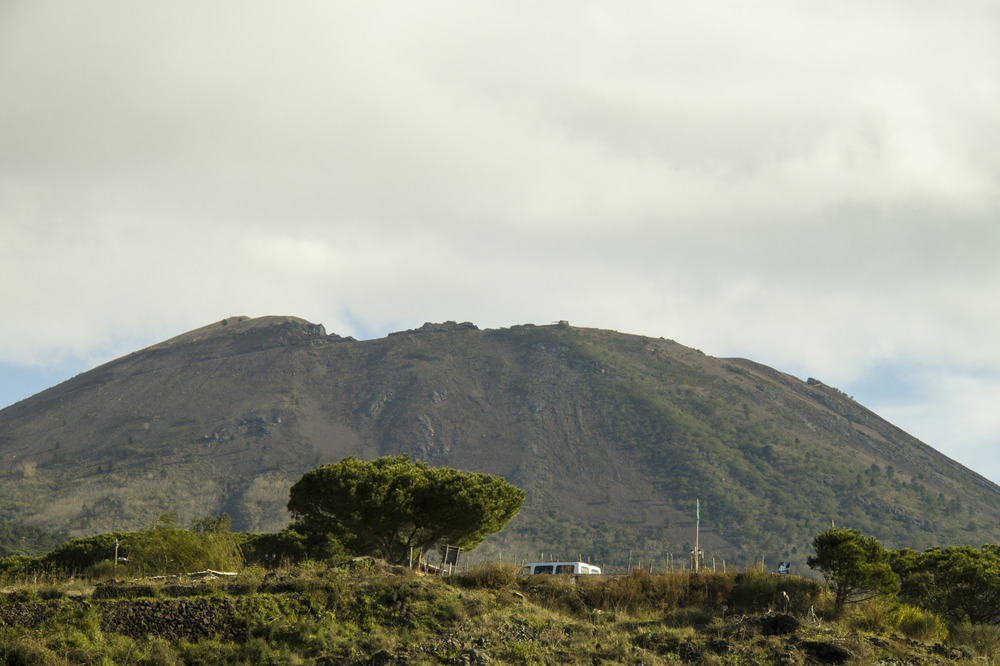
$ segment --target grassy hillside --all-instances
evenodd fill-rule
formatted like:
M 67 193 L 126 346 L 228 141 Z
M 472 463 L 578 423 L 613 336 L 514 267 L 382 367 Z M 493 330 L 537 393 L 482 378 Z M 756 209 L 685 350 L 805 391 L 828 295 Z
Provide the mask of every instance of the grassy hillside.
M 609 566 L 685 559 L 694 541 L 694 500 L 701 499 L 701 544 L 709 559 L 738 563 L 790 561 L 801 572 L 811 537 L 832 523 L 860 529 L 892 548 L 1000 541 L 1000 488 L 891 425 L 840 392 L 816 380 L 804 381 L 747 360 L 713 358 L 672 341 L 561 325 L 481 330 L 470 324 L 432 324 L 367 342 L 327 334 L 322 327 L 292 317 L 229 318 L 113 361 L 0 412 L 0 518 L 75 535 L 149 527 L 162 512 L 177 513 L 181 521 L 229 512 L 235 529 L 276 532 L 287 523 L 287 490 L 306 470 L 351 455 L 363 458 L 404 453 L 436 465 L 499 474 L 528 492 L 523 512 L 506 530 L 476 551 L 483 557 L 531 560 L 546 552 L 558 558 L 584 556 Z
M 931 614 L 885 602 L 868 603 L 837 622 L 827 618 L 829 598 L 816 582 L 791 576 L 746 572 L 739 574 L 651 574 L 639 571 L 621 577 L 514 576 L 512 568 L 494 564 L 446 578 L 422 577 L 370 561 L 335 567 L 314 565 L 268 573 L 251 568 L 234 581 L 140 580 L 123 583 L 53 582 L 43 586 L 6 586 L 0 594 L 0 658 L 9 663 L 121 663 L 154 664 L 196 663 L 411 664 L 658 664 L 677 663 L 722 664 L 884 663 L 939 664 L 987 663 L 1000 656 L 1000 632 L 990 627 L 955 627 L 950 631 Z

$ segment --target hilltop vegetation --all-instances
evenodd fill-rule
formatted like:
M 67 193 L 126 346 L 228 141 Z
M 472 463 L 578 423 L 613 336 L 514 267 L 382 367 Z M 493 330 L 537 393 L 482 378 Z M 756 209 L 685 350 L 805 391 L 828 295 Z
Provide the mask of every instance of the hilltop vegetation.
M 803 381 L 747 360 L 713 358 L 676 342 L 559 324 L 478 331 L 472 324 L 433 324 L 368 342 L 342 338 L 300 319 L 227 319 L 113 361 L 0 412 L 0 518 L 74 536 L 145 528 L 167 511 L 184 520 L 227 512 L 240 532 L 279 532 L 288 524 L 287 491 L 307 470 L 351 455 L 362 460 L 405 454 L 429 464 L 497 475 L 527 492 L 522 511 L 502 534 L 487 539 L 477 551 L 483 558 L 532 559 L 543 553 L 586 558 L 607 566 L 685 560 L 693 544 L 695 499 L 701 500 L 701 544 L 709 558 L 741 566 L 783 560 L 802 572 L 812 536 L 835 522 L 873 535 L 893 549 L 1000 542 L 1000 488 L 921 443 L 820 381 Z
M 270 572 L 249 568 L 236 581 L 138 581 L 117 584 L 49 583 L 42 587 L 8 587 L 0 596 L 0 658 L 12 663 L 259 664 L 263 663 L 370 664 L 536 664 L 581 663 L 625 664 L 848 663 L 900 662 L 914 664 L 977 663 L 1000 656 L 1000 633 L 989 627 L 956 626 L 950 633 L 934 615 L 887 601 L 870 602 L 842 620 L 827 619 L 830 597 L 814 580 L 756 572 L 652 574 L 639 570 L 622 577 L 516 577 L 511 565 L 484 565 L 447 578 L 420 576 L 367 559 L 334 566 L 314 562 Z
M 426 576 L 364 556 L 310 560 L 295 534 L 232 534 L 227 516 L 198 519 L 184 530 L 169 515 L 142 532 L 103 534 L 76 539 L 39 558 L 0 558 L 0 657 L 8 663 L 176 663 L 523 664 L 600 662 L 613 664 L 714 663 L 991 663 L 1000 656 L 1000 598 L 996 597 L 1000 550 L 994 547 L 888 551 L 855 531 L 832 529 L 815 537 L 816 564 L 832 584 L 829 590 L 815 580 L 753 569 L 740 572 L 682 571 L 656 573 L 637 567 L 627 574 L 588 576 L 517 576 L 515 565 L 494 562 L 467 567 L 452 576 Z

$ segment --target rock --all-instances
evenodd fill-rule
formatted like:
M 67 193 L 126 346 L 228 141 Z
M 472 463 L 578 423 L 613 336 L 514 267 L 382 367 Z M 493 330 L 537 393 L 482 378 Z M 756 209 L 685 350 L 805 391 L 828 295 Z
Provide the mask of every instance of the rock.
M 842 663 L 851 658 L 851 653 L 844 648 L 833 643 L 812 641 L 805 641 L 800 645 L 804 651 L 811 656 L 821 662 L 828 663 Z
M 785 614 L 761 617 L 761 630 L 764 635 L 782 635 L 792 633 L 798 630 L 800 625 L 798 619 L 791 615 Z
M 393 663 L 394 659 L 392 654 L 386 650 L 382 650 L 377 652 L 371 656 L 367 663 L 370 666 L 387 666 Z
M 709 645 L 713 652 L 720 655 L 728 654 L 732 648 L 731 644 L 725 638 L 714 638 L 709 641 Z

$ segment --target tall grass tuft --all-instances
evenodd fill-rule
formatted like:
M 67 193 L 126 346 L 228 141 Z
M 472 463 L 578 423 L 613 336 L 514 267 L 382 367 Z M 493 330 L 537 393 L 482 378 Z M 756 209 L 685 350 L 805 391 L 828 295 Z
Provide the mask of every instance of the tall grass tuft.
M 988 663 L 996 663 L 1000 658 L 1000 627 L 989 625 L 975 625 L 965 622 L 951 627 L 950 633 L 948 637 L 947 644 L 959 649 L 965 656 L 970 657 L 980 656 L 986 659 Z
M 587 613 L 587 608 L 578 591 L 576 581 L 572 576 L 560 575 L 541 575 L 525 577 L 519 581 L 520 588 L 531 601 L 550 610 L 579 615 Z
M 626 612 L 651 611 L 665 611 L 688 606 L 719 608 L 726 603 L 733 586 L 731 575 L 713 572 L 652 574 L 637 568 L 627 576 L 608 578 L 598 578 L 580 577 L 578 584 L 580 597 L 588 608 Z
M 895 627 L 891 616 L 892 606 L 884 599 L 876 598 L 856 604 L 851 612 L 847 617 L 845 621 L 848 627 L 855 631 L 880 634 L 889 632 Z
M 905 604 L 897 604 L 890 612 L 889 616 L 892 623 L 904 636 L 914 639 L 928 641 L 943 641 L 948 635 L 947 623 L 933 612 Z
M 517 569 L 510 563 L 484 563 L 472 567 L 452 577 L 453 580 L 464 587 L 497 590 L 507 589 L 515 586 L 517 582 Z
M 47 647 L 42 640 L 27 636 L 20 636 L 0 645 L 0 657 L 4 663 L 14 666 L 44 666 L 65 663 L 58 655 Z
M 729 601 L 730 608 L 736 612 L 754 613 L 772 610 L 797 614 L 805 614 L 820 601 L 823 594 L 823 587 L 816 581 L 796 576 L 776 574 L 753 569 L 735 575 Z

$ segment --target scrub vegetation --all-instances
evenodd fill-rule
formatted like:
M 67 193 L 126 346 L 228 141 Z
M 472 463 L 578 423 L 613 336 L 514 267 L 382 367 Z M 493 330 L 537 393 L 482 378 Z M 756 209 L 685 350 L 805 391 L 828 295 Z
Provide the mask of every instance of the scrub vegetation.
M 167 518 L 140 534 L 101 535 L 72 541 L 41 558 L 10 557 L 0 560 L 0 662 L 15 664 L 259 664 L 263 663 L 344 664 L 546 664 L 569 663 L 636 664 L 776 664 L 838 663 L 979 664 L 1000 661 L 1000 632 L 993 617 L 968 612 L 995 603 L 981 596 L 991 587 L 1000 559 L 996 548 L 890 552 L 862 535 L 836 530 L 816 536 L 816 565 L 847 579 L 889 563 L 903 584 L 894 595 L 877 578 L 857 603 L 838 605 L 837 584 L 753 569 L 737 572 L 693 571 L 657 572 L 636 568 L 627 574 L 584 576 L 524 576 L 510 563 L 494 562 L 465 567 L 451 576 L 429 575 L 367 556 L 316 560 L 284 554 L 279 561 L 229 559 L 254 553 L 253 537 L 228 533 L 226 517 L 202 519 L 183 529 Z M 116 541 L 130 543 L 143 557 L 116 564 L 104 556 Z M 213 569 L 235 564 L 233 572 L 173 574 L 176 562 Z M 959 579 L 979 604 L 952 594 Z
M 184 577 L 160 579 L 137 578 L 114 582 L 97 577 L 62 579 L 50 576 L 36 584 L 7 580 L 0 596 L 0 658 L 8 663 L 67 664 L 334 663 L 357 664 L 530 664 L 583 663 L 625 664 L 864 663 L 893 660 L 909 663 L 976 663 L 1000 655 L 1000 634 L 991 626 L 960 625 L 949 634 L 946 624 L 931 612 L 883 598 L 866 602 L 838 620 L 832 617 L 832 597 L 818 582 L 800 577 L 750 571 L 739 573 L 649 573 L 640 569 L 622 576 L 517 576 L 512 564 L 483 564 L 449 577 L 424 576 L 366 558 L 334 565 L 312 561 L 276 568 L 246 567 L 237 578 L 194 583 Z

